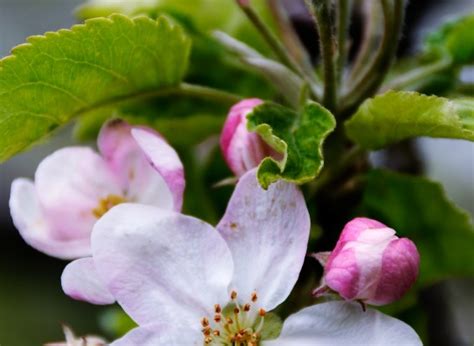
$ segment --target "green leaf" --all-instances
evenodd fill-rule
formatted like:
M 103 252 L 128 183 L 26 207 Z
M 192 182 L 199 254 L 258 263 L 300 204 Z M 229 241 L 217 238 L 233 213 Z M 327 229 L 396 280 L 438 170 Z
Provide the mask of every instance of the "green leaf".
M 363 207 L 368 216 L 380 220 L 396 230 L 398 235 L 412 239 L 418 248 L 421 257 L 419 285 L 424 286 L 452 276 L 474 276 L 474 262 L 472 256 L 472 252 L 474 248 L 474 228 L 467 213 L 457 207 L 447 198 L 441 185 L 424 178 L 411 176 L 380 170 L 375 170 L 369 173 L 366 187 L 363 198 Z
M 120 337 L 124 335 L 129 331 L 137 326 L 135 322 L 121 309 L 118 307 L 111 307 L 104 311 L 100 318 L 99 322 L 101 326 L 107 333 L 112 335 L 115 337 Z
M 262 187 L 266 189 L 272 183 L 280 179 L 300 184 L 310 181 L 318 175 L 323 165 L 322 145 L 327 136 L 335 129 L 336 121 L 332 114 L 322 106 L 314 102 L 309 102 L 300 113 L 273 103 L 265 103 L 257 107 L 248 116 L 248 130 L 257 132 L 274 150 L 282 155 L 282 159 L 278 160 L 268 157 L 263 160 L 258 169 L 258 178 Z
M 414 92 L 390 91 L 382 95 L 369 99 L 362 104 L 354 116 L 345 123 L 348 137 L 363 147 L 369 149 L 379 149 L 389 144 L 413 137 L 420 136 L 474 140 L 474 99 L 467 99 L 449 100 L 445 98 L 433 96 L 428 96 Z
M 179 27 L 172 24 L 163 17 L 155 21 L 146 17 L 139 17 L 132 20 L 122 15 L 114 15 L 109 18 L 92 19 L 81 25 L 77 25 L 68 30 L 47 33 L 43 36 L 34 36 L 29 38 L 26 43 L 13 49 L 12 55 L 0 60 L 0 162 L 7 159 L 45 136 L 55 128 L 66 123 L 79 114 L 126 99 L 132 99 L 148 93 L 154 93 L 168 89 L 179 84 L 186 70 L 190 47 L 190 42 Z
M 108 0 L 88 0 L 80 7 L 76 13 L 80 19 L 85 19 L 109 15 L 117 12 L 129 15 L 146 14 L 152 17 L 157 15 L 166 14 L 180 21 L 185 21 L 196 30 L 205 33 L 218 29 L 226 32 L 231 35 L 264 52 L 268 52 L 269 49 L 264 40 L 240 9 L 235 1 L 201 0 L 184 1 L 170 0 L 117 0 L 112 2 Z M 273 18 L 266 1 L 255 1 L 251 4 L 263 19 L 271 28 L 275 28 Z
M 436 56 L 441 56 L 446 55 L 450 56 L 454 63 L 459 64 L 465 64 L 474 63 L 474 15 L 470 13 L 470 15 L 460 18 L 455 21 L 449 22 L 445 24 L 437 31 L 431 34 L 427 37 L 425 50 L 429 54 Z

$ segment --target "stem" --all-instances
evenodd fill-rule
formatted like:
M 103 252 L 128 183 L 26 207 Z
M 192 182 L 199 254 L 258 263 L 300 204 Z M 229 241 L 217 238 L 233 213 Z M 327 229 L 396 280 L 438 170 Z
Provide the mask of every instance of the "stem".
M 143 91 L 127 95 L 123 95 L 110 98 L 84 108 L 80 109 L 72 115 L 75 116 L 86 113 L 95 109 L 127 102 L 174 95 L 182 95 L 201 98 L 224 104 L 229 106 L 238 102 L 243 98 L 240 96 L 220 90 L 203 86 L 185 83 L 181 83 L 180 85 L 172 87 L 167 87 L 154 90 Z
M 374 63 L 357 82 L 348 93 L 343 103 L 341 113 L 346 114 L 351 113 L 353 109 L 377 91 L 382 83 L 390 67 L 396 53 L 403 23 L 404 7 L 404 0 L 394 0 L 393 12 L 390 0 L 382 0 L 382 4 L 385 24 L 384 27 L 384 34 L 382 42 L 379 47 Z
M 352 81 L 360 74 L 364 67 L 368 65 L 369 60 L 371 60 L 374 50 L 381 38 L 380 32 L 383 31 L 379 27 L 379 14 L 378 10 L 380 5 L 378 1 L 372 1 L 363 3 L 366 21 L 366 25 L 364 27 L 363 40 L 352 68 L 349 78 Z M 370 6 L 370 9 L 366 8 Z
M 285 9 L 284 9 L 280 0 L 268 0 L 268 5 L 277 25 L 280 34 L 284 45 L 294 59 L 301 67 L 309 77 L 315 77 L 309 54 L 301 41 L 292 24 Z
M 366 151 L 360 147 L 356 145 L 349 150 L 346 155 L 341 158 L 338 164 L 323 171 L 322 173 L 309 188 L 308 195 L 310 199 L 315 195 L 323 188 L 332 182 L 336 180 L 344 173 L 347 168 L 351 166 L 358 157 L 366 153 Z
M 289 53 L 260 17 L 253 9 L 250 5 L 249 1 L 243 0 L 237 0 L 237 3 L 242 10 L 260 33 L 281 62 L 295 72 L 309 84 L 315 87 L 315 78 L 313 70 L 308 75 Z M 316 91 L 317 87 L 311 88 L 314 97 L 318 99 L 319 96 Z
M 390 89 L 401 90 L 424 81 L 429 78 L 434 74 L 448 69 L 453 65 L 451 59 L 444 59 L 432 64 L 426 66 L 422 66 L 414 69 L 391 80 L 383 87 L 382 91 L 386 91 Z
M 339 87 L 341 84 L 343 79 L 344 71 L 344 67 L 346 63 L 347 59 L 348 48 L 347 44 L 348 30 L 350 21 L 350 17 L 352 5 L 352 0 L 338 0 L 337 33 L 337 44 L 338 52 L 336 65 L 337 67 L 337 80 Z
M 330 7 L 330 0 L 306 0 L 306 3 L 312 14 L 315 19 L 320 39 L 320 48 L 323 60 L 324 82 L 323 104 L 330 110 L 334 111 L 336 107 L 336 89 L 337 85 L 336 80 L 336 74 L 334 60 L 334 38 L 332 32 L 331 14 Z

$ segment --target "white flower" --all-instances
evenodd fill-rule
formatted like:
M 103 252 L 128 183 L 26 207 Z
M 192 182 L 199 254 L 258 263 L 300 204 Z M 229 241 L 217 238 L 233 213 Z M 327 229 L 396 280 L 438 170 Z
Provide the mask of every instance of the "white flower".
M 241 177 L 223 218 L 216 228 L 195 218 L 145 205 L 123 204 L 115 207 L 96 223 L 92 235 L 93 259 L 98 275 L 121 306 L 140 325 L 113 345 L 257 345 L 345 345 L 349 344 L 378 345 L 420 345 L 419 338 L 411 328 L 402 322 L 373 310 L 363 312 L 360 306 L 344 302 L 331 302 L 309 307 L 289 317 L 286 321 L 279 337 L 274 340 L 263 340 L 261 332 L 265 326 L 265 315 L 287 298 L 298 278 L 306 253 L 310 227 L 310 220 L 303 196 L 295 185 L 283 182 L 274 183 L 267 191 L 260 189 L 253 169 Z M 84 292 L 93 292 L 86 281 L 80 289 Z

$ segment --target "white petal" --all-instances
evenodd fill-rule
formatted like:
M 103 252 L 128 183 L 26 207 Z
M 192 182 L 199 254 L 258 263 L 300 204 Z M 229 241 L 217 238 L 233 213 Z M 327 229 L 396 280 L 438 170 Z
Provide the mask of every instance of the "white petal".
M 100 200 L 110 195 L 122 196 L 122 192 L 116 178 L 101 157 L 88 147 L 68 147 L 57 151 L 43 160 L 38 167 L 35 176 L 35 184 L 38 198 L 47 218 L 58 238 L 65 239 L 89 238 L 92 227 L 96 220 L 92 210 L 98 207 Z
M 14 180 L 12 184 L 9 203 L 11 215 L 14 223 L 20 234 L 27 243 L 34 248 L 51 256 L 66 259 L 71 259 L 86 256 L 90 254 L 90 237 L 80 237 L 76 239 L 65 239 L 58 236 L 58 232 L 54 232 L 52 227 L 45 218 L 40 206 L 34 184 L 29 180 L 20 178 Z
M 139 204 L 122 204 L 113 208 L 96 223 L 92 236 L 92 245 L 94 261 L 97 269 L 110 291 L 128 314 L 139 324 L 169 323 L 175 319 L 191 327 L 200 328 L 200 319 L 214 308 L 214 304 L 222 304 L 226 298 L 228 286 L 232 277 L 233 265 L 229 249 L 217 231 L 203 221 L 177 213 Z
M 234 275 L 233 286 L 243 300 L 249 299 L 252 292 L 256 291 L 259 298 L 258 305 L 270 311 L 287 298 L 299 275 L 306 253 L 310 227 L 310 220 L 303 196 L 296 186 L 282 181 L 271 185 L 267 191 L 263 190 L 258 183 L 256 177 L 256 171 L 252 170 L 240 178 L 223 218 L 217 227 L 225 239 L 233 255 L 235 271 Z
M 196 345 L 203 345 L 203 335 L 198 331 L 189 329 L 185 326 L 165 326 L 150 325 L 148 326 L 138 327 L 130 331 L 126 335 L 112 343 L 111 346 L 158 346 L 181 345 L 191 346 Z
M 176 151 L 162 138 L 156 133 L 148 129 L 140 128 L 133 128 L 131 132 L 133 137 L 142 150 L 149 162 L 153 167 L 163 178 L 172 195 L 175 210 L 177 211 L 181 210 L 184 188 L 185 187 L 184 172 L 183 166 Z
M 377 346 L 383 345 L 414 346 L 422 345 L 421 341 L 416 333 L 410 326 L 399 320 L 372 309 L 368 309 L 364 312 L 358 303 L 339 302 L 329 302 L 308 307 L 288 317 L 284 323 L 282 331 L 278 339 L 264 342 L 264 346 L 310 346 L 314 345 L 329 346 L 352 345 Z
M 85 301 L 94 304 L 102 305 L 111 304 L 116 301 L 106 287 L 96 270 L 92 257 L 88 257 L 73 261 L 66 266 L 62 274 L 61 281 L 63 290 L 66 294 L 75 299 Z

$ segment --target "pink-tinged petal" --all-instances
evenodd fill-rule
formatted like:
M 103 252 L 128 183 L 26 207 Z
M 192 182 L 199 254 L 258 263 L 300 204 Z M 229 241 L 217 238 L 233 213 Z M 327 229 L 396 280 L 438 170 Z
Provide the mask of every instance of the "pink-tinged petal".
M 100 200 L 111 195 L 121 196 L 122 192 L 116 179 L 102 158 L 90 148 L 84 147 L 69 147 L 57 151 L 43 160 L 38 167 L 35 176 L 35 185 L 39 202 L 55 237 L 60 240 L 67 240 L 88 239 L 93 225 L 97 219 L 93 211 L 99 204 Z
M 326 267 L 324 276 L 324 280 L 327 286 L 339 293 L 344 299 L 351 300 L 356 298 L 359 291 L 359 286 L 358 286 L 360 274 L 360 270 L 358 266 L 355 254 L 352 248 L 339 252 L 338 256 L 333 259 L 330 266 Z
M 203 335 L 199 331 L 191 329 L 184 325 L 177 326 L 169 325 L 149 325 L 135 328 L 126 334 L 126 335 L 112 343 L 110 346 L 157 346 L 180 345 L 192 346 L 194 345 L 198 346 L 203 345 Z
M 172 195 L 174 210 L 181 211 L 184 190 L 185 186 L 184 169 L 181 161 L 175 150 L 160 136 L 155 132 L 149 129 L 137 128 L 132 128 L 132 135 L 152 166 L 163 178 L 168 188 Z
M 378 285 L 373 298 L 367 302 L 370 304 L 377 305 L 389 304 L 401 298 L 411 287 L 415 282 L 418 276 L 420 257 L 415 244 L 407 238 L 402 238 L 393 241 L 389 244 L 383 253 L 381 272 Z
M 113 304 L 115 300 L 97 273 L 92 257 L 88 257 L 73 261 L 66 266 L 62 274 L 61 280 L 63 291 L 69 296 L 74 299 L 88 302 L 94 304 L 102 305 Z
M 359 345 L 369 346 L 390 345 L 417 346 L 422 344 L 420 338 L 410 326 L 399 320 L 372 309 L 368 309 L 364 312 L 358 303 L 337 302 L 329 302 L 308 307 L 288 317 L 284 323 L 280 336 L 274 340 L 261 342 L 265 346 L 309 346 L 316 345 L 326 346 Z
M 248 99 L 240 102 L 233 106 L 230 111 L 222 131 L 220 143 L 223 155 L 229 167 L 235 175 L 239 177 L 249 170 L 255 167 L 267 156 L 277 155 L 256 133 L 252 133 L 247 130 L 247 121 L 246 116 L 257 106 L 264 102 L 259 99 Z
M 123 120 L 116 119 L 106 123 L 102 128 L 98 140 L 99 149 L 111 169 L 118 178 L 124 190 L 128 201 L 154 205 L 161 208 L 179 210 L 181 206 L 184 187 L 184 177 L 180 186 L 176 186 L 177 180 L 174 175 L 173 180 L 169 178 L 170 173 L 166 170 L 172 165 L 179 166 L 183 172 L 182 164 L 173 149 L 163 140 L 159 134 L 149 128 L 140 128 L 131 126 Z M 142 136 L 147 146 L 143 148 L 141 143 L 133 134 L 135 130 L 139 132 L 139 140 Z M 161 157 L 161 161 L 155 163 L 150 160 L 149 155 Z M 167 158 L 174 154 L 173 159 L 177 160 L 178 164 L 166 162 Z M 142 131 L 146 135 L 141 135 Z
M 12 184 L 9 205 L 12 218 L 14 223 L 20 234 L 27 243 L 34 248 L 48 255 L 64 259 L 71 259 L 86 256 L 90 254 L 90 237 L 85 237 L 74 239 L 65 239 L 52 230 L 51 226 L 46 219 L 40 205 L 34 184 L 26 179 L 20 178 L 15 180 Z
M 266 191 L 261 188 L 257 181 L 255 169 L 241 177 L 231 198 L 224 216 L 217 228 L 225 239 L 233 255 L 235 270 L 233 286 L 243 300 L 248 300 L 252 292 L 256 291 L 258 296 L 258 305 L 270 311 L 287 298 L 299 275 L 306 253 L 310 227 L 310 219 L 303 196 L 296 186 L 282 181 L 271 185 Z
M 150 206 L 135 204 L 121 204 L 111 209 L 95 224 L 92 236 L 93 257 L 98 272 L 110 291 L 127 313 L 140 325 L 178 322 L 193 328 L 201 328 L 200 319 L 211 312 L 215 304 L 222 304 L 229 298 L 227 289 L 232 277 L 233 267 L 231 254 L 224 240 L 211 226 L 200 220 L 184 215 Z

